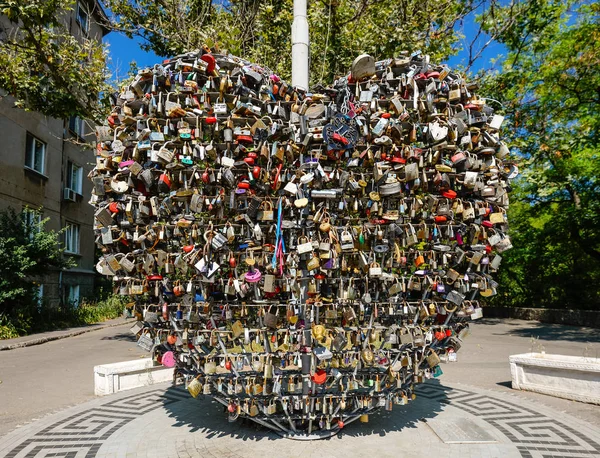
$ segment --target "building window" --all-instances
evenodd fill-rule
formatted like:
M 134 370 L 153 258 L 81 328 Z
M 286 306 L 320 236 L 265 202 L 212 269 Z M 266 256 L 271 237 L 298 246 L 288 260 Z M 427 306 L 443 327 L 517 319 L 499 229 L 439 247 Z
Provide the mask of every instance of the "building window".
M 43 304 L 44 290 L 44 286 L 45 285 L 41 284 L 38 287 L 38 309 L 42 309 L 41 308 Z
M 84 33 L 87 34 L 89 30 L 89 14 L 87 10 L 83 5 L 81 1 L 78 1 L 76 11 L 76 21 L 79 25 Z
M 41 230 L 41 226 L 42 216 L 40 211 L 33 210 L 27 207 L 25 207 L 22 212 L 23 214 L 23 220 L 28 232 L 29 232 L 30 238 L 33 238 L 33 234 L 38 232 Z
M 79 166 L 68 160 L 67 169 L 67 185 L 66 187 L 70 189 L 76 193 L 82 196 L 82 179 L 83 169 Z
M 81 138 L 85 136 L 85 121 L 77 116 L 73 116 L 69 118 L 69 128 L 70 132 Z
M 65 252 L 72 254 L 79 254 L 79 240 L 80 226 L 76 224 L 72 223 L 67 223 L 65 231 Z
M 80 294 L 80 289 L 79 285 L 68 285 L 67 288 L 67 303 L 75 308 L 79 306 Z
M 45 174 L 45 166 L 46 144 L 31 134 L 27 132 L 26 143 L 26 148 L 25 167 L 36 171 L 41 174 Z

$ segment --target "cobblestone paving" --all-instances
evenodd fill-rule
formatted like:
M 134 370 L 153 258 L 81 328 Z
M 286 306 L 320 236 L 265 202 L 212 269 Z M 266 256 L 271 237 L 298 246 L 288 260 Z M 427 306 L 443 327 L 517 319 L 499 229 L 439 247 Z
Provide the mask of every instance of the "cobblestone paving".
M 377 457 L 498 457 L 600 457 L 600 425 L 591 425 L 568 415 L 524 400 L 517 395 L 482 390 L 462 385 L 445 385 L 432 380 L 419 387 L 419 398 L 408 406 L 395 406 L 392 412 L 383 411 L 371 416 L 368 424 L 352 423 L 344 428 L 343 433 L 326 440 L 309 442 L 283 439 L 273 433 L 242 422 L 228 423 L 221 406 L 207 399 L 194 401 L 181 387 L 175 388 L 164 384 L 98 399 L 47 417 L 19 428 L 0 439 L 0 457 L 19 458 L 104 458 L 155 457 L 165 458 L 218 457 L 355 457 L 377 452 Z M 444 443 L 432 424 L 458 424 L 462 418 L 494 440 L 482 443 L 466 440 L 459 443 Z

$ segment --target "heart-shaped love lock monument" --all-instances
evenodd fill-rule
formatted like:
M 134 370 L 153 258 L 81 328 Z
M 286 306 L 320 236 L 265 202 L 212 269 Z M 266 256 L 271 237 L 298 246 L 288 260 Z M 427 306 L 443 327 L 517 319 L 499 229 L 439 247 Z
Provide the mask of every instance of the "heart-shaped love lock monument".
M 409 403 L 415 396 L 415 385 L 441 374 L 440 362 L 454 361 L 471 320 L 482 316 L 477 297 L 495 295 L 497 284 L 492 277 L 501 263 L 501 253 L 511 247 L 506 220 L 509 182 L 518 172 L 498 134 L 503 120 L 461 75 L 419 53 L 377 62 L 367 55 L 357 57 L 349 74 L 318 94 L 294 88 L 267 69 L 234 56 L 215 54 L 206 47 L 143 70 L 120 92 L 106 124 L 97 128 L 97 163 L 91 175 L 96 212 L 95 229 L 102 254 L 97 270 L 113 278 L 117 293 L 132 297 L 141 322 L 132 329 L 159 364 L 175 368 L 176 379 L 187 386 L 191 396 L 208 395 L 225 406 L 231 421 L 244 416 L 287 437 L 310 439 L 331 436 L 356 419 L 365 422 L 372 411 Z

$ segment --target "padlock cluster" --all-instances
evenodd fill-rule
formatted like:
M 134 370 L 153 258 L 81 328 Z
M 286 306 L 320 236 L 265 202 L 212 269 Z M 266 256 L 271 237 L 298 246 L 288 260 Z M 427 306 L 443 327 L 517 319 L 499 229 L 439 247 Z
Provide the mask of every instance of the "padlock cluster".
M 491 276 L 499 268 L 502 252 L 511 247 L 506 221 L 509 181 L 518 173 L 498 135 L 503 118 L 474 93 L 475 88 L 444 66 L 432 65 L 427 56 L 418 54 L 377 62 L 367 55 L 358 56 L 349 75 L 313 93 L 292 87 L 268 70 L 236 57 L 214 54 L 207 49 L 175 57 L 142 72 L 118 94 L 107 124 L 97 128 L 97 164 L 92 173 L 96 239 L 103 252 L 96 269 L 113 278 L 117 292 L 134 298 L 144 318 L 133 330 L 159 363 L 173 368 L 193 396 L 210 395 L 225 406 L 232 421 L 242 415 L 283 434 L 309 434 L 338 429 L 380 407 L 388 409 L 414 398 L 414 384 L 441 374 L 440 359 L 453 360 L 468 329 L 468 321 L 482 316 L 477 297 L 495 295 L 497 284 Z

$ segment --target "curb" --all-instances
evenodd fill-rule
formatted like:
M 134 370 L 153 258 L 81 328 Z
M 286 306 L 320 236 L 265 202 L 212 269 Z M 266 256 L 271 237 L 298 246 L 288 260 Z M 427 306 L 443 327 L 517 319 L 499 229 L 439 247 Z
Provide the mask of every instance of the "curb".
M 62 339 L 72 337 L 86 333 L 113 327 L 120 326 L 134 322 L 137 319 L 127 319 L 123 322 L 96 326 L 92 325 L 82 329 L 81 328 L 64 334 L 52 335 L 12 344 L 0 345 L 0 351 L 10 350 L 43 344 L 48 342 Z

